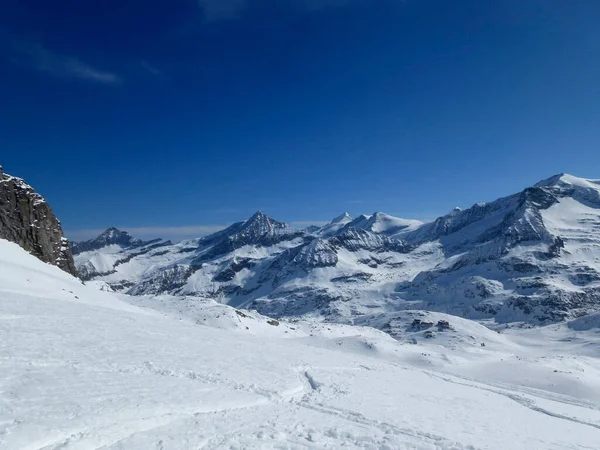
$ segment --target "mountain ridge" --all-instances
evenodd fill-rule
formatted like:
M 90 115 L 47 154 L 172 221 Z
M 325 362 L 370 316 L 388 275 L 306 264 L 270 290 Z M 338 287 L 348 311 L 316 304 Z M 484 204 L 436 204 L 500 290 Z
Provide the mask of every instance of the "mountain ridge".
M 131 251 L 126 251 L 134 264 L 125 263 L 113 268 L 114 273 L 92 276 L 136 294 L 200 295 L 218 299 L 231 305 L 252 308 L 271 316 L 316 315 L 330 321 L 351 322 L 354 318 L 371 311 L 390 312 L 416 308 L 455 314 L 466 318 L 493 319 L 499 322 L 524 321 L 534 323 L 546 323 L 586 314 L 600 308 L 600 202 L 600 182 L 559 174 L 535 184 L 517 193 L 465 209 L 455 208 L 449 213 L 427 223 L 395 217 L 379 212 L 354 218 L 345 213 L 319 229 L 298 230 L 258 212 L 248 219 L 207 237 L 161 246 L 160 250 L 131 256 Z M 87 259 L 85 252 L 77 257 L 79 267 Z

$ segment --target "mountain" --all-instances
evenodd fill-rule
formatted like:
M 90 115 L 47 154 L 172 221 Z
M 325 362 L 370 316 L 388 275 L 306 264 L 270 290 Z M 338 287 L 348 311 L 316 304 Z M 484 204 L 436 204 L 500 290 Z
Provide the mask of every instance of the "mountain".
M 345 225 L 345 228 L 361 229 L 390 236 L 398 235 L 420 227 L 424 223 L 417 220 L 410 220 L 397 218 L 381 212 L 377 212 L 369 216 L 362 215 Z
M 262 449 L 266 448 L 429 449 L 597 449 L 599 430 L 600 374 L 598 321 L 581 319 L 541 328 L 509 328 L 498 334 L 476 322 L 442 314 L 417 311 L 362 316 L 360 323 L 352 326 L 306 320 L 274 320 L 251 311 L 235 309 L 206 298 L 179 296 L 126 296 L 98 290 L 96 281 L 86 283 L 32 256 L 15 244 L 0 240 L 0 449 L 125 449 L 129 450 L 211 448 Z M 321 252 L 318 244 L 308 254 Z M 387 334 L 366 325 L 384 328 Z
M 72 244 L 72 251 L 74 255 L 88 251 L 91 251 L 100 249 L 110 245 L 117 245 L 122 248 L 137 246 L 144 244 L 140 239 L 135 239 L 128 233 L 117 229 L 117 228 L 112 227 L 109 228 L 96 238 L 86 241 Z
M 238 307 L 250 308 L 271 316 L 315 316 L 330 321 L 352 323 L 363 315 L 419 309 L 453 314 L 472 319 L 493 319 L 497 323 L 526 322 L 537 324 L 556 322 L 600 310 L 600 182 L 561 174 L 538 183 L 520 192 L 489 203 L 478 203 L 467 209 L 454 208 L 450 213 L 428 223 L 397 218 L 381 213 L 352 218 L 346 213 L 319 229 L 297 230 L 260 212 L 214 235 L 175 244 L 161 242 L 158 247 L 127 248 L 110 246 L 77 255 L 76 262 L 82 273 L 95 274 L 87 278 L 105 281 L 115 289 L 137 295 L 165 294 L 211 298 Z
M 437 242 L 446 259 L 434 268 L 422 272 L 398 287 L 396 295 L 403 299 L 427 304 L 429 309 L 442 310 L 473 318 L 493 317 L 502 322 L 533 319 L 538 322 L 557 321 L 595 311 L 600 307 L 600 181 L 583 179 L 562 174 L 543 181 L 519 193 L 488 204 L 478 204 L 463 211 L 455 211 L 402 236 L 406 241 L 414 245 L 426 242 Z
M 5 239 L 18 245 L 43 261 L 59 267 L 70 274 L 76 274 L 75 265 L 68 240 L 64 236 L 60 222 L 56 217 L 43 197 L 22 179 L 5 174 L 0 165 L 0 239 Z
M 130 261 L 134 258 L 140 258 L 154 250 L 172 245 L 172 242 L 159 239 L 144 241 L 134 238 L 128 233 L 111 227 L 94 239 L 72 244 L 74 259 L 77 266 L 80 278 L 85 281 L 115 273 L 115 268 Z
M 455 284 L 475 273 L 490 283 L 508 283 L 536 265 L 540 281 L 568 287 L 565 280 L 578 280 L 580 288 L 591 289 L 595 280 L 583 270 L 598 263 L 599 182 L 560 175 L 515 195 L 465 211 L 456 210 L 432 223 L 414 227 L 347 226 L 351 220 L 327 237 L 318 230 L 296 230 L 261 213 L 211 236 L 175 244 L 161 240 L 142 242 L 112 228 L 75 256 L 90 270 L 86 282 L 42 261 L 12 242 L 0 237 L 0 405 L 0 448 L 128 448 L 441 448 L 595 448 L 598 443 L 600 387 L 600 311 L 541 328 L 483 323 L 420 307 L 452 307 L 456 302 L 424 302 L 429 287 Z M 19 237 L 57 232 L 44 201 L 20 180 L 5 176 L 0 181 L 3 232 Z M 302 317 L 273 318 L 231 304 Z M 461 314 L 494 314 L 477 308 L 479 300 L 469 297 L 473 304 Z M 567 313 L 579 316 L 578 305 L 570 305 Z M 148 295 L 115 294 L 112 289 Z M 420 286 L 419 276 L 432 280 Z M 399 221 L 377 219 L 373 224 Z M 510 262 L 513 271 L 501 271 Z M 96 264 L 111 270 L 103 274 Z M 417 300 L 405 300 L 417 292 Z
M 322 227 L 316 227 L 313 232 L 322 237 L 328 237 L 334 235 L 353 220 L 351 216 L 346 212 L 341 215 L 335 218 L 328 224 Z

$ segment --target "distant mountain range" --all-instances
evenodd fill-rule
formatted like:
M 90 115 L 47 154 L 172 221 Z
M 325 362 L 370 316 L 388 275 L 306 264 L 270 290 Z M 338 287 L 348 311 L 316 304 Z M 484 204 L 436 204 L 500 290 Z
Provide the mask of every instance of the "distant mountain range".
M 492 318 L 501 323 L 524 321 L 539 324 L 587 314 L 600 309 L 600 182 L 562 174 L 550 178 L 520 192 L 489 203 L 479 203 L 466 210 L 456 209 L 430 223 L 396 218 L 380 212 L 353 218 L 344 213 L 325 226 L 299 230 L 258 212 L 247 220 L 207 237 L 175 243 L 159 240 L 146 242 L 135 239 L 125 232 L 112 228 L 91 241 L 73 244 L 76 265 L 83 279 L 104 281 L 113 289 L 135 295 L 164 294 L 213 298 L 237 307 L 253 309 L 270 316 L 318 316 L 330 321 L 350 323 L 360 316 L 419 309 L 450 313 L 472 319 Z

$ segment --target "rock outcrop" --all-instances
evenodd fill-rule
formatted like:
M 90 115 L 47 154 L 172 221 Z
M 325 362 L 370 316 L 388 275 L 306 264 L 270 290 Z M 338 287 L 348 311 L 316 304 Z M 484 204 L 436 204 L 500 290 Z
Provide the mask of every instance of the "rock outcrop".
M 0 238 L 8 240 L 17 244 L 41 260 L 54 265 L 73 275 L 77 274 L 69 242 L 64 236 L 60 222 L 42 196 L 26 183 L 22 179 L 5 174 L 0 165 Z
M 133 238 L 130 234 L 113 227 L 109 228 L 96 238 L 86 241 L 74 243 L 72 245 L 72 250 L 75 255 L 88 251 L 91 251 L 100 249 L 110 245 L 117 245 L 123 248 L 139 246 L 147 244 L 141 240 Z

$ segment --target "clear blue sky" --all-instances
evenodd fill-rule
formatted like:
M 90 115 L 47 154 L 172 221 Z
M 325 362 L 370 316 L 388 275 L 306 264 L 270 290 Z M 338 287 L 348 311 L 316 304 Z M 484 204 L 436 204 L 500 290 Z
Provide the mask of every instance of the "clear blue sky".
M 0 160 L 8 173 L 23 177 L 47 197 L 71 237 L 80 238 L 90 231 L 114 225 L 124 227 L 212 227 L 244 219 L 258 209 L 285 222 L 326 221 L 346 210 L 354 214 L 379 211 L 410 218 L 432 219 L 456 206 L 465 207 L 512 193 L 558 172 L 600 179 L 600 1 L 596 0 L 284 0 L 55 0 L 2 0 L 0 4 Z

